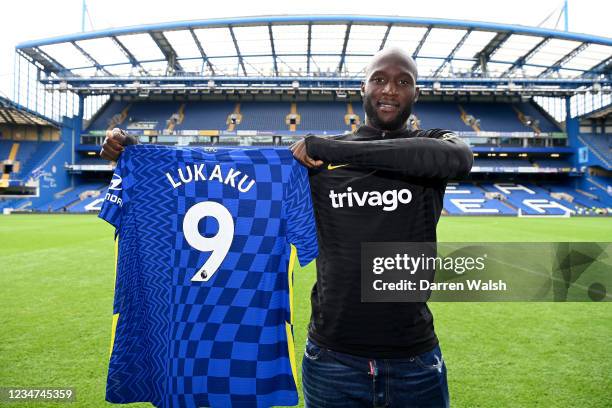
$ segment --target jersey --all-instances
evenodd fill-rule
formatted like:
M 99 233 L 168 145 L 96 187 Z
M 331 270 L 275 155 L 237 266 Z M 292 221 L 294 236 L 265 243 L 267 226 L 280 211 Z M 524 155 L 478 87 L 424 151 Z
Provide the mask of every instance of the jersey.
M 442 211 L 446 183 L 449 178 L 460 178 L 468 174 L 474 159 L 469 147 L 450 131 L 441 129 L 382 131 L 363 125 L 354 133 L 328 138 L 310 136 L 305 139 L 309 157 L 325 161 L 323 166 L 310 170 L 310 182 L 318 228 L 320 253 L 317 259 L 317 279 L 311 294 L 312 311 L 308 335 L 315 344 L 340 352 L 371 358 L 406 358 L 429 351 L 437 345 L 433 317 L 426 303 L 382 303 L 365 303 L 361 301 L 361 244 L 365 242 L 436 242 L 436 226 Z
M 296 373 L 293 349 L 292 270 L 296 252 L 302 266 L 317 257 L 318 249 L 307 170 L 296 161 L 288 149 L 221 149 L 137 145 L 126 147 L 118 162 L 99 216 L 116 228 L 117 259 L 112 343 L 105 399 L 115 403 L 146 401 L 165 407 L 227 406 L 240 407 L 262 407 L 297 404 Z

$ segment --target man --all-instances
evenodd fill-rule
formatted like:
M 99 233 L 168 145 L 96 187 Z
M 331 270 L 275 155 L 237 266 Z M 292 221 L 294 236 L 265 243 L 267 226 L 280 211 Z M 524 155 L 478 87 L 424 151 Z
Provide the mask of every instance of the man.
M 444 407 L 449 405 L 446 369 L 434 330 L 432 315 L 425 303 L 361 303 L 361 242 L 435 242 L 437 222 L 443 207 L 443 198 L 447 180 L 467 175 L 473 163 L 472 153 L 464 143 L 448 130 L 411 131 L 406 124 L 418 95 L 416 65 L 410 56 L 397 49 L 379 51 L 367 68 L 365 81 L 361 84 L 367 122 L 354 133 L 330 138 L 310 136 L 292 146 L 293 155 L 308 167 L 319 240 L 319 255 L 317 259 L 317 280 L 311 292 L 312 312 L 302 369 L 305 404 L 307 408 L 330 407 Z M 408 189 L 411 198 L 384 210 L 375 200 L 348 200 L 349 195 L 376 192 L 382 195 Z M 115 161 L 125 145 L 136 142 L 116 129 L 108 134 L 100 156 Z
M 366 77 L 361 87 L 366 115 L 366 124 L 351 134 L 332 138 L 310 137 L 291 146 L 295 157 L 308 167 L 319 240 L 319 255 L 317 259 L 317 279 L 311 294 L 312 312 L 302 370 L 305 407 L 444 407 L 449 405 L 446 369 L 434 330 L 432 315 L 425 303 L 361 303 L 361 242 L 435 242 L 437 222 L 443 207 L 443 198 L 447 180 L 468 175 L 474 157 L 467 146 L 448 130 L 411 131 L 407 127 L 407 121 L 418 96 L 416 65 L 410 56 L 397 49 L 379 51 L 366 69 Z M 365 197 L 367 192 L 378 192 L 383 196 L 410 190 L 410 201 L 405 204 L 395 203 L 385 211 L 374 201 L 357 201 L 357 197 Z

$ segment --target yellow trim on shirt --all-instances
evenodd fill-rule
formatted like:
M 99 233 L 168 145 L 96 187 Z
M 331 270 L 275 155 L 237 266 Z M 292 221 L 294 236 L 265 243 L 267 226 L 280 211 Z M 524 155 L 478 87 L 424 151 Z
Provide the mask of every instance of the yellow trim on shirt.
M 111 340 L 110 344 L 109 359 L 112 354 L 114 343 L 117 325 L 119 317 L 119 313 L 115 314 L 113 314 L 112 324 L 111 333 Z
M 117 314 L 113 314 L 111 333 L 109 359 L 112 354 L 114 343 L 117 325 L 119 317 L 119 313 L 115 313 Z M 114 284 L 116 285 L 117 274 L 118 262 L 118 250 L 119 236 L 117 235 L 115 239 L 114 246 Z
M 286 330 L 288 348 L 288 352 L 292 373 L 293 378 L 297 389 L 297 372 L 295 354 L 294 342 L 292 330 L 292 325 L 287 322 L 285 326 Z
M 288 286 L 289 290 L 288 297 L 289 295 L 290 315 L 290 324 L 292 324 L 294 320 L 293 295 L 293 269 L 294 269 L 297 257 L 297 251 L 294 245 L 291 245 L 290 255 L 287 274 L 288 280 Z
M 290 255 L 287 273 L 289 292 L 288 290 L 290 314 L 290 321 L 285 324 L 287 338 L 288 352 L 293 378 L 297 388 L 297 372 L 295 354 L 294 341 L 292 327 L 294 317 L 293 296 L 293 271 L 296 263 L 297 255 L 297 251 L 294 245 L 291 245 Z

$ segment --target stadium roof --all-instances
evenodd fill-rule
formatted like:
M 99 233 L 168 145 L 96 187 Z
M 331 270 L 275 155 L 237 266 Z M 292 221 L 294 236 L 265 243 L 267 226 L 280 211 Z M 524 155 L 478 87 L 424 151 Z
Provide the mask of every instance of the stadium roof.
M 612 82 L 612 39 L 608 38 L 525 26 L 443 19 L 347 15 L 320 15 L 316 16 L 270 16 L 216 19 L 163 23 L 87 32 L 21 43 L 16 47 L 17 52 L 36 64 L 43 73 L 42 82 L 51 85 L 59 85 L 80 92 L 98 90 L 149 86 L 165 88 L 229 86 L 264 87 L 270 83 L 283 86 L 316 82 L 318 87 L 356 88 L 363 76 L 365 66 L 373 54 L 384 47 L 397 46 L 411 53 L 418 63 L 421 85 L 463 87 L 508 85 L 522 87 L 562 89 L 573 92 L 596 85 L 607 91 Z
M 603 107 L 595 110 L 591 112 L 584 116 L 583 117 L 583 118 L 590 119 L 603 119 L 612 118 L 612 105 L 608 105 Z
M 58 127 L 58 123 L 54 121 L 15 103 L 5 98 L 0 96 L 0 124 L 19 125 L 30 125 Z

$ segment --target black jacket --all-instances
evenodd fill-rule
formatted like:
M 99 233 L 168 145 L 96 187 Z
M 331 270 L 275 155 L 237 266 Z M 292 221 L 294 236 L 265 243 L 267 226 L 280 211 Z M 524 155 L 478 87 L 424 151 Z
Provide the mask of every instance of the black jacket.
M 447 181 L 468 175 L 473 162 L 473 155 L 468 146 L 450 131 L 438 129 L 423 131 L 404 130 L 385 132 L 363 125 L 355 133 L 328 138 L 310 136 L 305 139 L 308 156 L 326 162 L 319 168 L 310 170 L 309 174 L 319 241 L 319 255 L 317 259 L 317 280 L 311 292 L 312 313 L 309 328 L 309 338 L 315 343 L 336 351 L 372 358 L 399 358 L 413 356 L 430 350 L 437 344 L 432 315 L 425 303 L 361 303 L 360 254 L 361 242 L 436 242 L 436 226 L 443 207 L 443 198 Z M 405 189 L 402 202 L 390 200 L 397 192 Z M 364 199 L 371 196 L 385 197 L 389 200 L 372 199 Z

